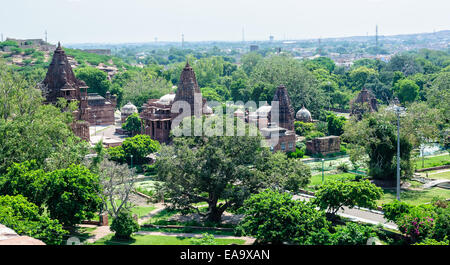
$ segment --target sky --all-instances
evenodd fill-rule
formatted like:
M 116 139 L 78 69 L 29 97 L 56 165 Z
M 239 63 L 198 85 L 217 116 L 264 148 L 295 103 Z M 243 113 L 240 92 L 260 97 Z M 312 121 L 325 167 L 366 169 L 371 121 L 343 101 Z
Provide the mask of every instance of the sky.
M 4 37 L 19 38 L 45 38 L 44 31 L 48 31 L 48 42 L 55 43 L 60 41 L 64 44 L 91 43 L 127 43 L 160 41 L 180 41 L 183 33 L 185 41 L 241 41 L 244 33 L 245 41 L 260 40 L 267 40 L 271 34 L 276 40 L 295 39 L 309 39 L 335 37 L 374 35 L 376 24 L 380 35 L 388 35 L 430 32 L 450 29 L 450 1 L 446 0 L 268 0 L 92 0 L 1 0 L 0 9 L 0 32 Z

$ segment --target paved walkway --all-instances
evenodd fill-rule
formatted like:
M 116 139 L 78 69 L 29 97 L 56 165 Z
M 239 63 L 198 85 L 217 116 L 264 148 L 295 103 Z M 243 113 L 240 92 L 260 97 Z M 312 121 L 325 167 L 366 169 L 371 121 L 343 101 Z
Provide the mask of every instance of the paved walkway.
M 385 219 L 383 213 L 379 211 L 372 210 L 359 208 L 353 208 L 351 209 L 347 207 L 343 207 L 344 209 L 338 211 L 338 215 L 347 218 L 351 219 L 353 221 L 357 221 L 365 223 L 373 224 L 375 225 L 380 224 L 387 228 L 391 229 L 398 230 L 398 228 L 396 224 Z M 308 195 L 294 195 L 293 198 L 302 200 L 309 201 L 312 197 Z
M 151 235 L 164 236 L 185 237 L 194 237 L 198 238 L 202 237 L 202 234 L 190 233 L 176 233 L 166 232 L 146 231 L 140 231 L 134 234 L 145 235 Z M 238 239 L 243 240 L 245 241 L 244 245 L 251 245 L 255 242 L 255 238 L 247 237 L 240 237 L 221 235 L 214 235 L 215 238 L 226 239 Z

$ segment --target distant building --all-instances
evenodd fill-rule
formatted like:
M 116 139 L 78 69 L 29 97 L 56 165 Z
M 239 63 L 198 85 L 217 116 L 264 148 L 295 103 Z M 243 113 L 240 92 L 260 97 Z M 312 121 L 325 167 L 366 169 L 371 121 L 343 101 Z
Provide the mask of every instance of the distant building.
M 323 155 L 340 152 L 340 137 L 338 136 L 328 136 L 324 137 L 319 137 L 306 142 L 306 153 L 310 155 L 320 154 Z
M 85 50 L 81 50 L 88 53 L 92 53 L 102 55 L 106 55 L 110 56 L 111 54 L 111 49 L 83 49 Z
M 53 45 L 48 43 L 41 39 L 21 39 L 7 38 L 6 41 L 12 41 L 16 42 L 19 46 L 20 48 L 24 49 L 33 48 L 45 51 L 50 51 L 55 49 L 57 45 Z
M 259 48 L 259 46 L 257 45 L 252 44 L 254 45 L 250 45 L 250 52 L 253 52 L 258 50 Z
M 114 114 L 117 103 L 116 97 L 111 95 L 109 91 L 108 93 L 107 91 L 106 98 L 96 93 L 88 93 L 88 105 L 90 109 L 89 114 L 89 122 L 91 126 L 104 125 L 114 125 L 115 121 Z
M 203 115 L 208 115 L 212 114 L 212 109 L 206 105 L 206 99 L 202 98 L 195 74 L 188 62 L 182 71 L 178 85 L 178 88 L 175 94 L 169 94 L 165 95 L 159 99 L 149 99 L 142 107 L 142 111 L 140 116 L 144 124 L 144 133 L 148 135 L 155 140 L 166 143 L 170 141 L 169 137 L 172 126 L 172 121 L 180 114 L 171 112 L 172 105 L 178 101 L 183 101 L 189 103 L 191 116 Z M 196 98 L 195 95 L 200 95 L 200 98 Z
M 350 102 L 351 108 L 351 116 L 356 115 L 360 118 L 364 113 L 377 111 L 378 109 L 377 105 L 377 101 L 375 97 L 370 91 L 365 88 L 363 88 L 358 95 L 354 100 Z

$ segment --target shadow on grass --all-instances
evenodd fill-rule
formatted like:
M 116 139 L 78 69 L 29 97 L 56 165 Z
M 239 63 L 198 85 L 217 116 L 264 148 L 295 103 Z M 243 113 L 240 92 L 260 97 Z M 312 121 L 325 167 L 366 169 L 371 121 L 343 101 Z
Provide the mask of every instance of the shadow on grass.
M 128 239 L 121 239 L 113 237 L 112 237 L 109 239 L 104 241 L 103 244 L 106 245 L 128 245 L 132 244 L 136 242 L 136 239 L 132 238 Z

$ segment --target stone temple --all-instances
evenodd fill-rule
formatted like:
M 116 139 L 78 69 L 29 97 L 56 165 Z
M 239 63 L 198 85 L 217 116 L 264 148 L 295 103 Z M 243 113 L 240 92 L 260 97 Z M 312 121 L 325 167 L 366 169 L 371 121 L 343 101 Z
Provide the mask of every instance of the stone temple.
M 54 54 L 45 78 L 41 86 L 42 91 L 45 98 L 45 103 L 50 104 L 56 104 L 59 98 L 63 98 L 69 101 L 79 101 L 79 108 L 73 114 L 75 120 L 72 125 L 72 129 L 77 136 L 88 141 L 90 140 L 89 129 L 89 125 L 111 125 L 115 123 L 114 114 L 116 103 L 116 97 L 107 93 L 106 98 L 94 93 L 87 93 L 88 87 L 85 82 L 76 78 L 66 55 L 59 42 Z
M 88 103 L 87 87 L 84 81 L 78 80 L 75 76 L 69 63 L 66 55 L 59 42 L 58 46 L 54 52 L 52 60 L 50 64 L 45 78 L 41 87 L 46 104 L 55 104 L 58 102 L 58 98 L 63 98 L 70 102 L 73 101 L 79 101 L 79 108 L 73 112 L 74 121 L 71 125 L 75 135 L 85 140 L 89 141 L 90 137 L 89 132 L 89 113 L 90 109 Z
M 181 74 L 177 90 L 175 94 L 168 94 L 163 96 L 159 99 L 149 99 L 142 107 L 142 111 L 140 115 L 144 125 L 144 133 L 150 136 L 151 138 L 160 142 L 167 143 L 170 141 L 169 137 L 173 120 L 180 114 L 171 112 L 172 106 L 176 103 L 183 102 L 183 101 L 188 103 L 190 107 L 190 115 L 200 116 L 204 114 L 208 115 L 212 114 L 212 109 L 206 105 L 206 99 L 201 97 L 201 92 L 198 85 L 195 74 L 191 66 L 187 63 Z M 180 109 L 180 113 L 183 111 L 188 111 Z
M 377 105 L 377 101 L 376 99 L 370 91 L 365 88 L 363 88 L 355 99 L 350 103 L 351 107 L 351 116 L 356 115 L 360 118 L 364 113 L 369 112 L 373 112 L 378 110 Z
M 269 143 L 271 151 L 293 152 L 296 148 L 296 135 L 294 131 L 294 112 L 286 87 L 281 84 L 277 89 L 272 100 L 278 102 L 279 109 L 276 114 L 272 106 L 268 105 L 262 106 L 255 111 L 256 112 L 249 113 L 247 121 L 256 124 L 260 130 L 261 134 L 268 140 L 272 139 L 276 136 L 277 141 L 270 141 Z M 275 120 L 275 115 L 278 115 L 278 121 Z

